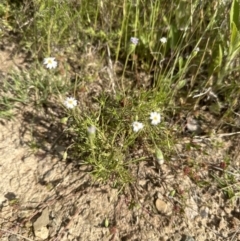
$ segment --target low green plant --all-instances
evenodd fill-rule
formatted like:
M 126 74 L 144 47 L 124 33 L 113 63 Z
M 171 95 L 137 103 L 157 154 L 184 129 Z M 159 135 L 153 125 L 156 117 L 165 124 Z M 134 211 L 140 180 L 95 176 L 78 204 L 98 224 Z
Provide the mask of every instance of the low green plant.
M 147 102 L 143 101 L 143 96 L 140 102 L 134 100 L 126 106 L 122 106 L 120 99 L 125 97 L 119 95 L 118 99 L 103 94 L 99 100 L 99 109 L 83 111 L 79 108 L 65 103 L 68 108 L 73 108 L 68 111 L 68 116 L 63 118 L 62 122 L 67 124 L 66 132 L 72 137 L 72 145 L 67 149 L 68 156 L 78 161 L 80 165 L 89 164 L 93 167 L 92 172 L 93 176 L 98 180 L 104 181 L 111 180 L 114 186 L 123 185 L 133 180 L 129 168 L 132 164 L 153 156 L 154 152 L 151 148 L 158 147 L 167 151 L 171 149 L 172 141 L 170 137 L 163 124 L 160 124 L 160 120 L 161 104 L 159 106 L 159 114 L 156 112 L 151 115 L 156 118 L 156 122 L 150 123 L 150 111 L 156 109 L 156 105 L 155 100 L 152 96 L 152 101 L 149 97 Z M 138 149 L 141 150 L 146 149 L 138 158 L 134 154 Z
M 239 106 L 238 62 L 239 54 L 239 1 L 202 1 L 198 0 L 186 1 L 181 0 L 173 1 L 166 0 L 156 1 L 130 1 L 126 0 L 100 1 L 90 0 L 76 1 L 34 0 L 30 3 L 24 2 L 16 4 L 5 1 L 0 4 L 0 14 L 5 20 L 7 28 L 1 33 L 4 38 L 14 41 L 18 48 L 32 56 L 28 68 L 20 72 L 12 72 L 2 83 L 1 117 L 10 117 L 12 108 L 20 103 L 25 105 L 44 106 L 51 102 L 59 109 L 58 121 L 65 124 L 66 139 L 71 143 L 66 149 L 64 157 L 76 161 L 81 165 L 91 165 L 94 178 L 105 182 L 110 180 L 114 186 L 121 186 L 133 181 L 131 170 L 133 164 L 146 159 L 167 161 L 173 150 L 172 146 L 179 137 L 175 132 L 181 127 L 170 123 L 175 117 L 192 112 L 209 102 L 209 110 L 217 119 L 221 115 L 222 123 L 232 120 Z M 85 100 L 81 96 L 80 88 L 91 88 L 92 83 L 102 86 L 102 92 L 96 98 L 91 98 L 83 109 Z M 162 121 L 156 124 L 151 124 L 153 112 L 161 115 Z M 142 77 L 144 72 L 149 77 L 147 85 Z M 111 89 L 101 83 L 107 80 L 112 85 Z M 52 57 L 56 63 L 46 64 Z M 17 43 L 13 36 L 11 30 L 17 38 Z M 97 68 L 85 68 L 93 65 Z

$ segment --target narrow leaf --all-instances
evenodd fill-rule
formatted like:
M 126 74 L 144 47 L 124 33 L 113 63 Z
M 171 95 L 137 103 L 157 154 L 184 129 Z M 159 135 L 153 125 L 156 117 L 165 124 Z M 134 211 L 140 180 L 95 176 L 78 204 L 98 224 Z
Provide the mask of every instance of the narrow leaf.
M 231 25 L 231 37 L 229 49 L 229 56 L 231 56 L 239 46 L 240 42 L 240 40 L 239 42 L 240 38 L 238 30 L 234 22 L 232 22 Z
M 230 13 L 230 29 L 232 28 L 232 24 L 233 22 L 238 30 L 240 29 L 239 22 L 239 0 L 233 0 Z

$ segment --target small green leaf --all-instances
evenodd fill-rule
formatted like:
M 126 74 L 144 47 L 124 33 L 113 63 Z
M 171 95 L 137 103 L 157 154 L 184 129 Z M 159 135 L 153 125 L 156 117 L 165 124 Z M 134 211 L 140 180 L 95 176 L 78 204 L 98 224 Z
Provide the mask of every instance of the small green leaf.
M 214 45 L 212 56 L 212 60 L 213 60 L 209 66 L 209 74 L 212 75 L 214 73 L 218 73 L 220 68 L 221 68 L 223 59 L 223 50 L 221 44 L 219 44 L 217 48 L 217 46 L 215 47 Z
M 169 34 L 171 41 L 171 47 L 172 49 L 176 49 L 178 46 L 181 35 L 181 33 L 175 25 L 171 25 L 170 28 L 170 36 Z
M 180 73 L 183 68 L 184 63 L 183 59 L 184 58 L 180 56 L 178 59 L 179 71 Z
M 164 163 L 164 159 L 162 151 L 158 148 L 156 146 L 155 150 L 155 154 L 156 158 L 157 161 L 160 165 Z
M 66 160 L 68 155 L 66 151 L 65 151 L 63 155 L 63 160 Z
M 19 203 L 19 199 L 12 199 L 14 200 L 10 200 L 9 203 L 10 206 L 14 205 Z
M 233 0 L 230 13 L 230 24 L 231 36 L 229 50 L 229 59 L 232 60 L 238 52 L 240 45 L 240 36 L 239 31 L 240 27 L 239 20 L 239 0 Z
M 106 228 L 109 226 L 109 222 L 108 218 L 106 218 L 104 224 Z
M 176 193 L 175 189 L 174 191 L 173 189 L 169 194 L 170 197 L 174 197 Z
M 233 56 L 232 55 L 240 45 L 240 35 L 236 26 L 234 22 L 232 22 L 231 25 L 231 36 L 229 50 L 229 56 Z
M 221 113 L 221 105 L 220 107 L 219 103 L 212 103 L 209 107 L 209 109 L 210 113 L 217 114 L 217 115 Z
M 177 90 L 179 90 L 185 86 L 187 82 L 186 79 L 182 79 L 184 80 L 180 80 L 177 84 L 176 86 Z
M 130 43 L 128 47 L 127 52 L 128 55 L 132 54 L 135 50 L 136 49 L 136 45 L 131 43 Z
M 142 33 L 140 36 L 141 43 L 145 46 L 147 46 L 147 44 L 149 41 L 148 40 L 148 36 L 147 35 Z
M 65 117 L 60 120 L 60 121 L 62 124 L 66 124 L 68 120 L 68 117 Z
M 44 1 L 42 2 L 41 3 L 39 10 L 40 13 L 44 11 L 46 8 Z
M 230 29 L 232 29 L 232 23 L 233 25 L 233 22 L 236 27 L 238 31 L 240 29 L 239 22 L 239 0 L 233 0 L 230 13 Z
M 222 66 L 223 54 L 222 46 L 219 44 L 219 48 L 218 57 L 217 66 L 220 67 Z

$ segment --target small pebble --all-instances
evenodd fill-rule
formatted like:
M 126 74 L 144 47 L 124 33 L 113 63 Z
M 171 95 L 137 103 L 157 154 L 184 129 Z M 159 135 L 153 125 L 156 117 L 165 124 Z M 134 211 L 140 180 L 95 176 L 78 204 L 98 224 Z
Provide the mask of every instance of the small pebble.
M 18 239 L 16 235 L 11 235 L 8 237 L 8 241 L 18 241 Z
M 181 241 L 194 241 L 196 240 L 192 237 L 190 236 L 186 236 L 184 237 L 183 237 Z
M 161 214 L 170 215 L 172 211 L 170 204 L 169 204 L 164 201 L 160 199 L 157 199 L 155 203 L 156 208 Z

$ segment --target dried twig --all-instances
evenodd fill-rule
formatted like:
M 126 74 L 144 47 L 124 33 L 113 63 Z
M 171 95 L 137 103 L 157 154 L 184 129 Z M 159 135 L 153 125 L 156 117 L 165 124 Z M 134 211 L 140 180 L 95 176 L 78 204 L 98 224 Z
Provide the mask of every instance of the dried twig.
M 108 65 L 107 69 L 110 80 L 111 80 L 112 90 L 115 96 L 116 93 L 114 79 L 114 73 L 113 66 L 111 58 L 110 49 L 108 45 L 107 44 L 108 59 Z

